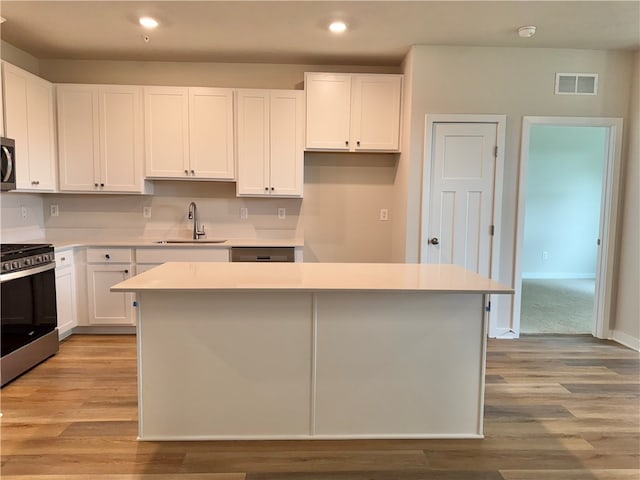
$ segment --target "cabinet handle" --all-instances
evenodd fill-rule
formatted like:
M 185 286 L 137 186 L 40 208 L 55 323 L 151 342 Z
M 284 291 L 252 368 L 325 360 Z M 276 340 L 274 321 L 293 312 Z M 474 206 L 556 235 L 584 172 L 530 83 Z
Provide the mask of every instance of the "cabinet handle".
M 100 186 L 103 187 L 106 185 L 103 183 L 101 183 Z
M 129 272 L 128 268 L 127 270 L 126 268 L 124 271 L 125 274 L 128 274 Z
M 66 261 L 66 257 L 61 257 L 61 261 L 63 262 Z
M 97 187 L 98 187 L 98 183 L 94 183 L 94 186 Z
M 268 187 L 265 187 L 265 191 L 268 191 Z
M 360 141 L 357 141 L 357 145 L 359 148 L 360 144 Z
M 109 254 L 105 254 L 105 259 L 109 260 L 111 258 Z
M 189 172 L 186 168 L 184 171 L 185 175 L 188 175 L 189 173 Z
M 273 187 L 271 187 L 271 191 L 274 191 L 276 189 Z
M 349 145 L 349 141 L 347 141 L 349 140 L 345 141 L 345 146 L 348 146 Z
M 191 170 L 191 175 L 195 175 L 195 171 L 193 170 Z

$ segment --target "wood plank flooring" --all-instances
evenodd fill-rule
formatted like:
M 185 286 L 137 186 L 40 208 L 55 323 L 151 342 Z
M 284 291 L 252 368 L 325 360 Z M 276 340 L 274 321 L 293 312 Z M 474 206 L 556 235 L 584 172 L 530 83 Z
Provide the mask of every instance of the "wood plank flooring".
M 607 341 L 599 341 L 588 336 L 528 337 L 518 340 L 489 340 L 487 359 L 485 433 L 484 440 L 251 441 L 218 442 L 137 442 L 136 337 L 74 335 L 62 344 L 60 353 L 1 390 L 1 479 L 6 480 L 170 480 L 587 480 L 640 479 L 640 362 L 638 353 Z

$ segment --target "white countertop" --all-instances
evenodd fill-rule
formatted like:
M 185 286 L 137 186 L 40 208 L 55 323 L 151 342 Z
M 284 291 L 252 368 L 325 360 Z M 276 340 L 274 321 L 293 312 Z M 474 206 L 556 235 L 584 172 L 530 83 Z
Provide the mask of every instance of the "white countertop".
M 174 238 L 116 238 L 112 239 L 106 238 L 101 239 L 89 238 L 84 239 L 80 238 L 68 239 L 45 238 L 43 239 L 37 239 L 34 243 L 49 243 L 53 245 L 56 250 L 61 250 L 78 247 L 106 247 L 139 248 L 151 247 L 164 248 L 220 248 L 241 247 L 304 247 L 304 240 L 300 239 L 270 239 L 248 238 L 237 238 L 227 239 L 223 242 L 219 243 L 208 243 L 205 241 L 196 241 L 184 243 L 158 243 L 162 240 L 174 240 Z
M 354 264 L 346 263 L 257 263 L 169 262 L 113 286 L 111 291 L 131 291 L 136 292 L 159 291 L 186 292 L 237 291 L 410 291 L 431 291 L 445 293 L 513 293 L 513 289 L 455 265 L 397 264 L 367 263 Z

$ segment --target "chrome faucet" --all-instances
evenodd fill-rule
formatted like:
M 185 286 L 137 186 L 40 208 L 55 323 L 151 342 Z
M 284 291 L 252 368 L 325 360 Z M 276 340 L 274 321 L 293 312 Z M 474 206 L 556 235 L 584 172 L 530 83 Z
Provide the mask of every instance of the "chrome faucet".
M 189 205 L 188 215 L 188 219 L 193 220 L 193 239 L 196 240 L 205 235 L 204 225 L 198 226 L 197 207 L 195 202 L 191 202 Z

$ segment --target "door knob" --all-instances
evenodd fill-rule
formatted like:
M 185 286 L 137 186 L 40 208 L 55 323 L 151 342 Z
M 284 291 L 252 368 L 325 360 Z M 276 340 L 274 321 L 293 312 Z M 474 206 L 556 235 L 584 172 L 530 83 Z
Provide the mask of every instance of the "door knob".
M 436 237 L 434 237 L 430 239 L 430 243 L 433 245 L 439 245 L 439 239 Z

